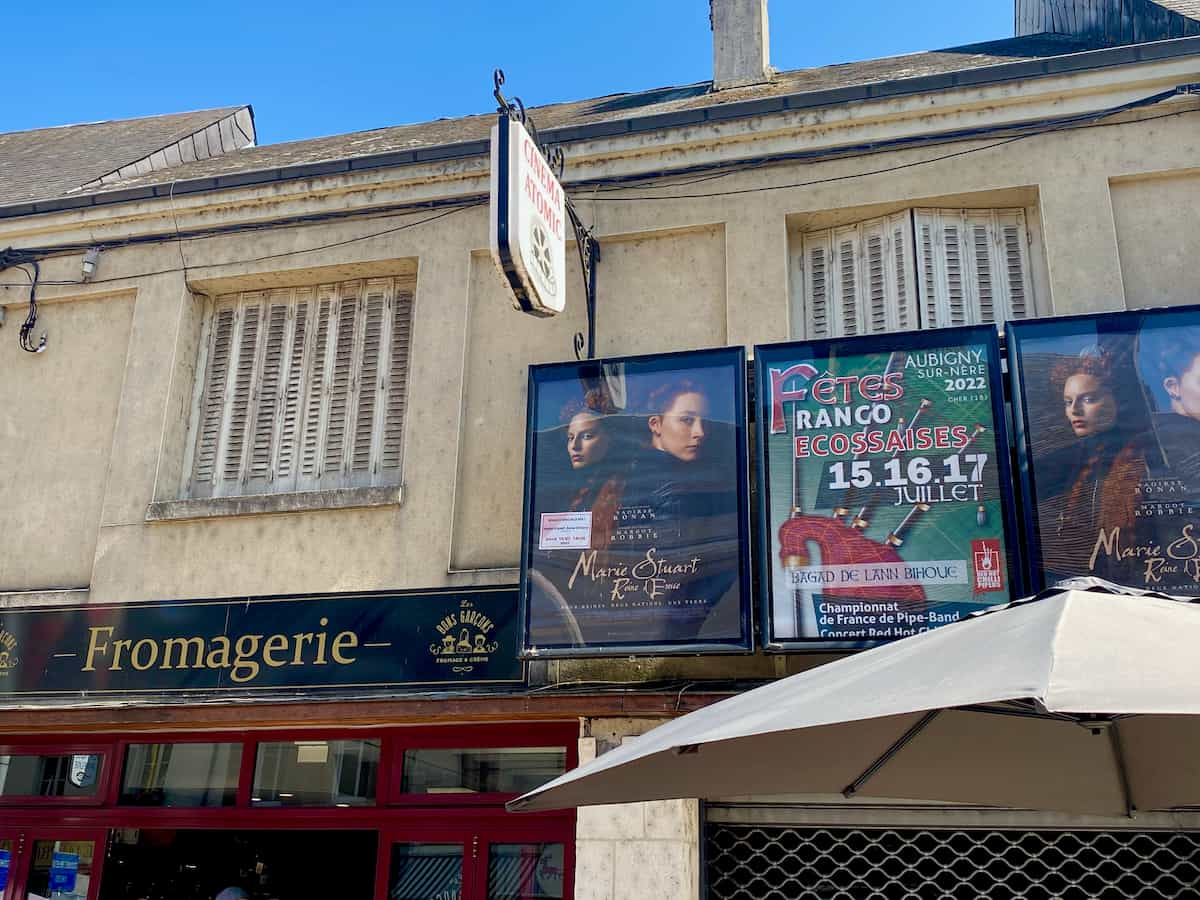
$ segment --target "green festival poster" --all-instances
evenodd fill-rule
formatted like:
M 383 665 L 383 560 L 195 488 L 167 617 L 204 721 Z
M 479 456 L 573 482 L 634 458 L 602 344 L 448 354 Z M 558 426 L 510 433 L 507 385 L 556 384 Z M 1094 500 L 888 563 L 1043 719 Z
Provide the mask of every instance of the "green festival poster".
M 896 639 L 960 620 L 971 612 L 1009 601 L 1014 594 L 1011 485 L 1002 404 L 1002 382 L 996 329 L 985 326 L 756 347 L 760 508 L 764 549 L 761 573 L 767 648 L 856 648 Z

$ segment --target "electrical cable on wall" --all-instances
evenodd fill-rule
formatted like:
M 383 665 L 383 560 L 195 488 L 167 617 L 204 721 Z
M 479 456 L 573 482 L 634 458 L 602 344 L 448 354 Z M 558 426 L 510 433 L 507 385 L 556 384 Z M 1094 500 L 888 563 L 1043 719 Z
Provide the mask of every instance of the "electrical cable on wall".
M 1090 127 L 1107 127 L 1151 121 L 1200 111 L 1194 108 L 1177 110 L 1128 122 L 1102 122 L 1104 118 L 1198 92 L 1195 85 L 1188 84 L 1103 110 L 1015 125 L 996 126 L 864 144 L 694 165 L 666 172 L 601 178 L 569 183 L 570 188 L 590 188 L 595 192 L 588 202 L 624 202 L 704 199 L 807 187 L 891 173 L 978 153 L 1042 135 Z M 336 210 L 250 223 L 241 223 L 160 234 L 139 235 L 110 242 L 69 244 L 0 252 L 0 271 L 37 259 L 81 253 L 94 249 L 102 251 L 140 245 L 199 240 L 235 234 L 301 226 L 351 218 L 388 218 L 411 215 L 421 211 L 437 211 L 426 218 L 352 238 L 311 247 L 231 261 L 219 265 L 250 263 L 330 249 L 412 228 L 488 202 L 486 193 L 354 210 Z M 864 171 L 797 182 L 711 192 L 622 196 L 605 196 L 607 192 L 660 190 L 691 185 L 770 166 L 877 154 L 936 143 L 979 139 L 994 134 L 1009 134 L 1001 140 L 932 157 Z M 121 281 L 182 271 L 177 267 L 101 279 L 88 279 L 91 284 Z M 41 280 L 31 277 L 31 284 L 78 285 L 84 280 Z M 31 315 L 36 323 L 36 288 L 31 286 Z M 16 287 L 24 285 L 0 282 L 0 287 Z M 211 267 L 191 265 L 190 269 Z
M 19 342 L 22 349 L 30 353 L 41 353 L 46 349 L 48 336 L 44 330 L 36 344 L 32 341 L 32 334 L 38 320 L 36 293 L 40 274 L 40 267 L 37 259 L 31 259 L 30 264 L 33 268 L 32 276 L 24 266 L 18 266 L 26 275 L 30 283 L 29 308 L 26 318 L 19 331 Z
M 748 160 L 730 160 L 693 165 L 675 170 L 671 177 L 702 176 L 662 185 L 662 174 L 650 175 L 609 176 L 584 182 L 572 183 L 571 187 L 593 187 L 602 193 L 593 200 L 601 202 L 702 199 L 804 187 L 908 169 L 988 150 L 1038 136 L 1088 127 L 1106 127 L 1130 123 L 1120 122 L 1104 123 L 1100 120 L 1179 97 L 1198 94 L 1195 84 L 1186 84 L 1109 108 L 1079 114 L 1008 125 L 990 126 L 906 137 L 855 145 L 774 154 Z M 623 190 L 651 190 L 696 184 L 763 167 L 791 163 L 870 155 L 932 144 L 979 139 L 1004 133 L 1011 136 L 981 147 L 973 147 L 923 160 L 817 180 L 704 193 L 644 196 L 603 197 L 603 192 Z M 1137 120 L 1148 121 L 1198 111 L 1192 108 Z M 646 184 L 650 179 L 660 183 Z
M 37 290 L 40 278 L 40 266 L 35 251 L 20 250 L 10 247 L 0 252 L 0 271 L 11 268 L 19 269 L 27 278 L 29 285 L 29 309 L 19 332 L 19 346 L 28 353 L 42 353 L 46 348 L 48 337 L 45 331 L 35 344 L 32 335 L 38 321 Z M 33 270 L 32 275 L 26 266 L 32 265 Z

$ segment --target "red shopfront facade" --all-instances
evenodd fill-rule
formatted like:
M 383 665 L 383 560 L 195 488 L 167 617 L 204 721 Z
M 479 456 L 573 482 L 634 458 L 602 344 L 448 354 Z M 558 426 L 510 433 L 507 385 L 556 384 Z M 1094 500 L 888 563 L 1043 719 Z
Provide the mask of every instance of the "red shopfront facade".
M 110 717 L 95 709 L 83 715 L 95 730 L 53 733 L 38 727 L 0 740 L 0 900 L 209 900 L 247 897 L 251 900 L 546 900 L 573 896 L 575 812 L 515 816 L 504 811 L 504 801 L 576 764 L 578 720 L 400 726 L 380 721 L 358 703 L 294 705 L 275 722 L 256 707 L 181 708 L 184 727 L 150 730 L 136 720 L 172 718 L 147 710 Z M 303 720 L 330 723 L 340 711 L 354 727 L 302 727 Z M 82 718 L 43 710 L 23 717 L 24 721 Z M 444 712 L 452 716 L 456 704 L 448 700 Z

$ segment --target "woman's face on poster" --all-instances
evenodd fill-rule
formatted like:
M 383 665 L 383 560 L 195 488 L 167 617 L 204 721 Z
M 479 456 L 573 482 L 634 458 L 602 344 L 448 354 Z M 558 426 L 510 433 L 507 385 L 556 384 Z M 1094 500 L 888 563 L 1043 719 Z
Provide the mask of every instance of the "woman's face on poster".
M 567 432 L 567 449 L 573 469 L 582 469 L 599 462 L 606 456 L 610 446 L 611 438 L 602 419 L 590 412 L 580 411 L 569 422 Z
M 706 437 L 705 426 L 709 412 L 707 400 L 703 394 L 696 392 L 688 392 L 677 395 L 669 407 L 661 414 L 649 417 L 648 422 L 652 435 L 652 444 L 655 448 L 666 452 L 684 462 L 696 461 Z
M 1200 352 L 1192 358 L 1190 367 L 1179 376 L 1165 379 L 1164 385 L 1171 399 L 1172 411 L 1200 421 Z
M 1075 436 L 1081 438 L 1105 432 L 1113 428 L 1117 418 L 1117 405 L 1113 393 L 1103 381 L 1090 374 L 1078 373 L 1069 377 L 1064 384 L 1063 398 L 1065 415 Z

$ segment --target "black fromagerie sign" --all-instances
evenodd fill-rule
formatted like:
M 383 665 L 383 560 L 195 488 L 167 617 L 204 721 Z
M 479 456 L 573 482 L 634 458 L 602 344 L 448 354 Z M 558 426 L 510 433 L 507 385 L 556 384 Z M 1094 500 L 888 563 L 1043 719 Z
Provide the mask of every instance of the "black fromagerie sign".
M 164 692 L 239 692 L 346 689 L 395 690 L 524 683 L 524 667 L 518 660 L 517 593 L 515 587 L 430 592 L 177 601 L 0 610 L 0 696 L 96 694 L 160 694 Z

